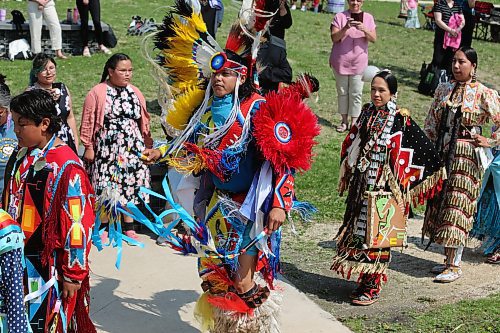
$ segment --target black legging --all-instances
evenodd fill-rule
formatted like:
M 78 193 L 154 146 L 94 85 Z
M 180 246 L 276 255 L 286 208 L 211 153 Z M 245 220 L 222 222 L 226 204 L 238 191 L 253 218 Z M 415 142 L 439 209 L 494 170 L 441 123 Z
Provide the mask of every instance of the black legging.
M 443 45 L 444 37 L 445 32 L 440 27 L 436 26 L 434 42 L 434 47 L 433 58 L 432 63 L 440 69 L 445 69 L 448 75 L 452 74 L 451 73 L 452 59 L 454 54 L 454 50 L 450 47 L 443 49 Z
M 80 15 L 81 23 L 81 36 L 83 48 L 84 47 L 88 46 L 89 32 L 88 34 L 89 29 L 88 25 L 89 15 L 89 10 L 91 15 L 93 23 L 96 38 L 99 45 L 103 45 L 103 36 L 100 18 L 100 0 L 89 0 L 88 5 L 84 5 L 82 0 L 76 0 L 76 4 Z

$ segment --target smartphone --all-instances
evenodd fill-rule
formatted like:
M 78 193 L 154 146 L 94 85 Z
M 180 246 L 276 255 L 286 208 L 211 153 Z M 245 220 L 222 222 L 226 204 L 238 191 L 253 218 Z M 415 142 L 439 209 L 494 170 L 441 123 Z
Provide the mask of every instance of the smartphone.
M 351 18 L 354 20 L 352 21 L 363 22 L 363 12 L 359 12 L 361 13 L 351 13 Z

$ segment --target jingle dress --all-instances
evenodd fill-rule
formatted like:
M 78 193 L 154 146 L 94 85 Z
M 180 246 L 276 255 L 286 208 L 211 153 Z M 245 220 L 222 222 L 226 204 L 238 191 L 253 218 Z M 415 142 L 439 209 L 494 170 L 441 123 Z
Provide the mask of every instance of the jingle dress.
M 483 125 L 490 119 L 498 127 L 494 134 L 498 138 L 500 131 L 500 113 L 499 109 L 500 103 L 498 93 L 477 82 L 469 83 L 450 82 L 441 84 L 436 90 L 434 99 L 425 122 L 424 130 L 428 137 L 435 144 L 439 157 L 446 167 L 448 177 L 439 196 L 428 202 L 424 223 L 423 231 L 431 240 L 448 247 L 465 246 L 474 222 L 477 202 L 480 192 L 483 171 L 477 160 L 475 151 L 476 145 L 471 137 L 471 133 L 481 134 Z
M 72 329 L 76 332 L 85 333 L 96 332 L 88 313 L 90 295 L 88 255 L 90 250 L 90 233 L 94 220 L 92 188 L 81 162 L 68 145 L 52 146 L 55 135 L 44 150 L 23 148 L 13 153 L 7 167 L 4 195 L 4 205 L 12 217 L 20 223 L 25 236 L 25 246 L 24 250 L 26 262 L 24 285 L 27 296 L 27 313 L 33 333 L 55 332 L 60 333 Z M 63 280 L 78 284 L 82 286 L 71 299 L 62 299 L 60 294 Z
M 141 107 L 138 97 L 130 86 L 120 88 L 107 85 L 104 121 L 103 126 L 97 133 L 95 139 L 95 162 L 89 166 L 89 172 L 96 195 L 99 196 L 112 184 L 120 195 L 120 203 L 125 206 L 128 202 L 139 203 L 139 190 L 140 186 L 150 187 L 150 175 L 149 168 L 140 159 L 137 154 L 145 149 L 145 143 L 138 122 L 141 117 Z
M 343 142 L 341 156 L 341 170 L 339 178 L 339 189 L 341 193 L 348 187 L 347 206 L 343 223 L 338 234 L 337 250 L 331 269 L 348 279 L 354 274 L 360 274 L 360 279 L 367 278 L 373 281 L 378 288 L 382 279 L 386 280 L 386 270 L 389 264 L 391 255 L 390 248 L 368 248 L 366 234 L 368 213 L 367 208 L 368 203 L 365 195 L 367 191 L 386 191 L 392 193 L 399 205 L 403 207 L 405 221 L 408 216 L 410 201 L 421 203 L 426 199 L 433 196 L 439 188 L 445 175 L 433 146 L 419 127 L 410 117 L 407 110 L 400 111 L 392 101 L 379 110 L 372 104 L 366 104 L 360 117 Z

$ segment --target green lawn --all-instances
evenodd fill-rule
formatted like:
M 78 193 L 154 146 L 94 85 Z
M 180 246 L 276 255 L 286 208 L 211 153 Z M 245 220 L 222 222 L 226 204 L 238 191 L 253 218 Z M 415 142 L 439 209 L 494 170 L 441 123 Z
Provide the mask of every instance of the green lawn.
M 411 333 L 500 333 L 500 326 L 498 320 L 500 317 L 500 294 L 495 294 L 483 299 L 471 301 L 464 301 L 439 307 L 426 313 L 412 313 L 408 316 L 412 319 L 402 322 L 388 323 L 366 324 L 362 318 L 349 319 L 343 322 L 352 330 L 356 332 L 371 333 L 384 333 L 388 332 Z
M 343 136 L 336 133 L 334 129 L 339 117 L 336 113 L 336 98 L 335 83 L 328 62 L 331 46 L 329 29 L 332 18 L 331 14 L 316 14 L 293 11 L 294 24 L 287 34 L 288 56 L 295 74 L 307 71 L 317 76 L 321 85 L 318 100 L 310 103 L 319 118 L 322 128 L 319 144 L 315 149 L 316 160 L 310 172 L 297 178 L 298 198 L 313 202 L 320 210 L 317 219 L 327 223 L 341 220 L 344 209 L 343 198 L 339 198 L 336 189 L 339 160 L 339 146 Z M 433 32 L 421 30 L 407 30 L 402 27 L 402 20 L 398 19 L 399 3 L 365 1 L 364 10 L 374 15 L 377 25 L 378 41 L 370 46 L 369 53 L 370 64 L 391 69 L 399 80 L 399 104 L 409 109 L 418 123 L 422 124 L 431 101 L 430 97 L 422 96 L 416 91 L 421 63 L 432 59 Z M 133 60 L 135 72 L 133 81 L 143 92 L 149 102 L 155 102 L 157 85 L 150 75 L 150 67 L 142 57 L 140 47 L 141 37 L 126 36 L 126 31 L 132 15 L 155 18 L 159 22 L 165 11 L 164 6 L 172 2 L 155 0 L 101 0 L 103 21 L 112 26 L 118 38 L 118 46 L 112 51 L 128 53 Z M 90 58 L 72 57 L 68 60 L 58 62 L 58 78 L 67 84 L 72 93 L 75 110 L 78 120 L 84 98 L 89 89 L 99 81 L 107 56 L 98 53 Z M 500 44 L 474 40 L 473 45 L 479 53 L 479 68 L 478 79 L 490 85 L 497 85 L 500 72 L 499 59 Z M 451 321 L 450 309 L 445 307 L 442 312 L 431 313 L 416 317 L 413 326 L 392 326 L 403 332 L 447 332 L 460 325 L 463 321 Z M 31 64 L 29 61 L 14 61 L 1 60 L 0 72 L 7 75 L 9 84 L 15 94 L 25 89 Z M 488 318 L 498 316 L 498 296 L 477 302 L 472 308 L 482 309 L 475 318 L 478 324 L 468 330 L 461 329 L 456 332 L 487 332 L 492 323 Z M 235 19 L 240 3 L 225 0 L 226 6 L 225 20 L 218 37 L 218 41 L 224 41 L 231 22 Z M 26 13 L 26 2 L 0 1 L 0 7 L 11 9 L 17 8 Z M 61 0 L 56 3 L 61 19 L 65 16 L 66 8 L 74 6 L 74 0 Z M 163 139 L 158 116 L 153 116 L 152 127 L 155 139 Z M 368 88 L 365 84 L 364 102 L 369 102 Z M 464 316 L 469 315 L 467 303 L 462 306 Z M 449 320 L 434 322 L 439 315 L 443 315 Z M 420 323 L 427 325 L 428 329 L 419 330 Z M 360 323 L 354 321 L 348 325 L 354 328 Z M 373 332 L 391 331 L 382 327 Z M 500 0 L 495 0 L 495 4 L 500 4 Z

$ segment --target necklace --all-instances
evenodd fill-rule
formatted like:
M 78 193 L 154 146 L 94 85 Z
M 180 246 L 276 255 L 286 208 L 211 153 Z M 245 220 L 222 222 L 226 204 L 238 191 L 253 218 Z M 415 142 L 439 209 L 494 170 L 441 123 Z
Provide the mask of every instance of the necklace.
M 20 207 L 21 207 L 21 200 L 24 194 L 27 176 L 32 167 L 35 173 L 43 169 L 47 163 L 45 158 L 47 154 L 53 146 L 57 135 L 53 135 L 51 139 L 47 143 L 41 150 L 37 148 L 28 153 L 28 148 L 24 147 L 20 149 L 16 157 L 16 163 L 18 167 L 14 167 L 11 172 L 9 183 L 9 189 L 10 197 L 8 211 L 13 218 L 17 220 Z M 21 175 L 20 171 L 21 165 L 27 163 L 27 161 L 30 156 L 35 156 L 30 166 Z M 14 191 L 14 182 L 16 182 L 17 187 L 16 191 Z M 22 158 L 24 162 L 18 163 Z
M 373 111 L 367 123 L 367 129 L 370 133 L 371 137 L 368 141 L 363 148 L 359 162 L 357 166 L 360 171 L 364 172 L 369 168 L 370 162 L 367 157 L 370 152 L 374 147 L 380 136 L 383 132 L 386 127 L 388 122 L 391 115 L 395 114 L 395 103 L 390 102 L 382 109 L 378 109 L 374 118 Z M 385 119 L 379 119 L 381 115 L 385 115 Z

